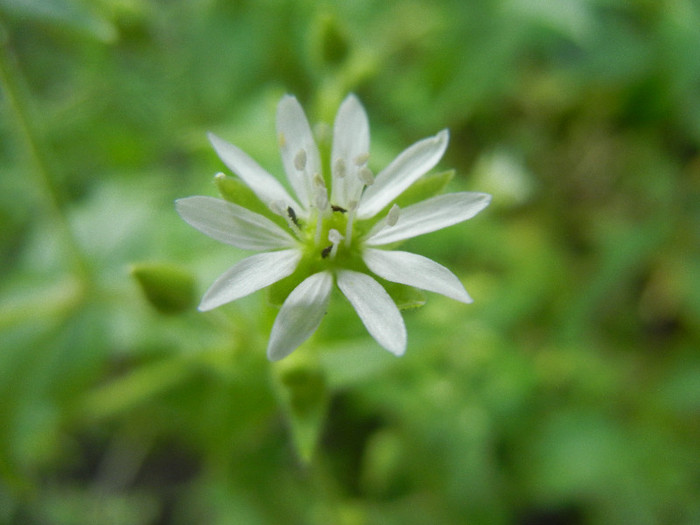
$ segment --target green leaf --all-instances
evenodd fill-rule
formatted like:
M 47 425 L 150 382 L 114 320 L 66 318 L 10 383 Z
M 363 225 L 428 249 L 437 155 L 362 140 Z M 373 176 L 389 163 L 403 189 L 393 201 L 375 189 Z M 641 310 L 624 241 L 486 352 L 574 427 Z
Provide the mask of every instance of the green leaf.
M 131 271 L 132 276 L 136 279 L 150 304 L 159 311 L 166 314 L 177 314 L 193 308 L 196 304 L 196 294 L 194 277 L 187 271 L 177 266 L 166 263 L 142 263 L 132 266 Z

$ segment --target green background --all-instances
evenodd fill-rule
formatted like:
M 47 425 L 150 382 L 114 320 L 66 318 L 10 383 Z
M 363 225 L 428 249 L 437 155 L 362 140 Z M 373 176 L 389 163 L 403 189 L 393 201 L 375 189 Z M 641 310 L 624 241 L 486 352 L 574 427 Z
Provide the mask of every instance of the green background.
M 0 0 L 0 509 L 0 524 L 524 524 L 692 524 L 700 522 L 700 6 L 695 0 L 508 0 L 369 2 L 276 1 Z M 329 122 L 346 93 L 355 91 L 368 111 L 372 129 L 372 168 L 379 170 L 404 148 L 447 127 L 452 139 L 439 168 L 457 170 L 447 191 L 487 191 L 494 196 L 490 207 L 469 222 L 407 242 L 405 247 L 439 261 L 457 273 L 476 302 L 467 306 L 430 293 L 425 307 L 404 312 L 409 338 L 407 354 L 399 360 L 378 347 L 338 292 L 317 335 L 288 359 L 272 366 L 263 355 L 274 312 L 261 292 L 206 314 L 196 312 L 197 300 L 215 277 L 246 254 L 201 235 L 176 216 L 172 200 L 194 194 L 217 195 L 212 175 L 224 168 L 205 138 L 209 130 L 238 145 L 273 173 L 282 175 L 274 131 L 275 105 L 284 92 L 296 94 L 313 122 Z

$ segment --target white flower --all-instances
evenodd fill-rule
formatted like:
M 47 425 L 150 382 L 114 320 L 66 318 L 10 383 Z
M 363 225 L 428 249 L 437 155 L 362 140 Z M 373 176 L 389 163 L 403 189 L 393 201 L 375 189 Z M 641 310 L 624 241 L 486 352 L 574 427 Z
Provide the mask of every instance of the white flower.
M 304 112 L 295 97 L 287 95 L 278 103 L 277 128 L 282 158 L 287 177 L 296 197 L 292 197 L 279 181 L 238 148 L 210 133 L 209 138 L 222 161 L 241 179 L 270 210 L 269 218 L 228 201 L 204 196 L 195 196 L 176 200 L 176 209 L 185 221 L 210 237 L 243 249 L 263 252 L 244 259 L 221 275 L 203 296 L 199 309 L 207 311 L 273 284 L 303 268 L 301 281 L 285 300 L 273 326 L 267 350 L 268 359 L 278 360 L 288 355 L 314 333 L 325 314 L 334 281 L 352 305 L 370 334 L 384 348 L 396 355 L 402 355 L 406 347 L 406 330 L 399 310 L 385 289 L 370 275 L 367 269 L 385 280 L 439 293 L 465 303 L 472 301 L 457 277 L 445 267 L 421 255 L 386 249 L 389 245 L 467 220 L 487 206 L 491 197 L 485 193 L 464 192 L 441 195 L 399 209 L 394 201 L 410 186 L 437 164 L 447 147 L 448 131 L 444 130 L 411 146 L 375 176 L 367 166 L 369 155 L 369 124 L 364 108 L 354 95 L 349 95 L 340 106 L 334 124 L 328 174 Z M 272 219 L 275 214 L 285 220 L 286 230 Z M 383 217 L 377 220 L 377 215 L 388 208 Z

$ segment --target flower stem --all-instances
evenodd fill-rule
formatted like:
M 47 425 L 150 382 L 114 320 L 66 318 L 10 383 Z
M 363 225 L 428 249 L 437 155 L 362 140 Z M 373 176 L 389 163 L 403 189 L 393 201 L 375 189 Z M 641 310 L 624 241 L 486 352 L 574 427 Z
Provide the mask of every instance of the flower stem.
M 34 175 L 36 185 L 40 190 L 44 203 L 53 222 L 57 227 L 65 249 L 69 253 L 75 272 L 82 282 L 87 283 L 90 279 L 90 274 L 87 262 L 81 250 L 62 208 L 62 201 L 59 189 L 55 183 L 50 168 L 50 164 L 44 154 L 39 134 L 33 125 L 31 117 L 33 113 L 30 108 L 28 91 L 19 66 L 10 48 L 8 32 L 4 26 L 0 24 L 0 84 L 4 91 L 8 107 L 15 117 L 18 130 L 33 164 L 33 169 L 28 170 Z

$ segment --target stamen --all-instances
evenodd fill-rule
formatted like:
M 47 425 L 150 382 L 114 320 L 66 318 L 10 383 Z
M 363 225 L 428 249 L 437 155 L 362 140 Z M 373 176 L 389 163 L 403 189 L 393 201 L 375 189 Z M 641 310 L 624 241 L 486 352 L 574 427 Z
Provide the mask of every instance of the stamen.
M 328 201 L 327 191 L 323 188 L 318 188 L 315 198 L 315 204 L 319 211 L 323 212 L 328 208 L 329 200 Z
M 365 165 L 367 162 L 370 156 L 368 152 L 355 156 L 354 161 L 355 165 L 359 167 Z
M 358 206 L 358 201 L 353 200 L 348 203 L 348 214 L 346 226 L 345 245 L 348 249 L 351 243 L 352 237 L 352 231 L 355 212 Z
M 339 158 L 335 160 L 333 172 L 336 178 L 344 178 L 346 174 L 346 166 L 345 162 L 343 158 Z
M 299 150 L 294 158 L 294 164 L 295 168 L 299 171 L 303 171 L 305 169 L 307 161 L 307 156 L 306 152 L 303 148 Z
M 347 213 L 347 209 L 337 205 L 331 205 L 331 208 L 333 212 Z
M 386 217 L 386 225 L 390 227 L 395 225 L 399 221 L 400 209 L 397 204 L 393 204 Z
M 333 259 L 335 258 L 337 253 L 339 244 L 343 239 L 343 237 L 338 230 L 334 229 L 330 229 L 328 233 L 328 239 L 332 244 L 330 252 L 330 258 Z
M 362 167 L 358 172 L 358 178 L 362 181 L 365 186 L 369 186 L 373 184 L 375 179 L 374 180 L 374 175 L 370 169 L 366 167 Z

